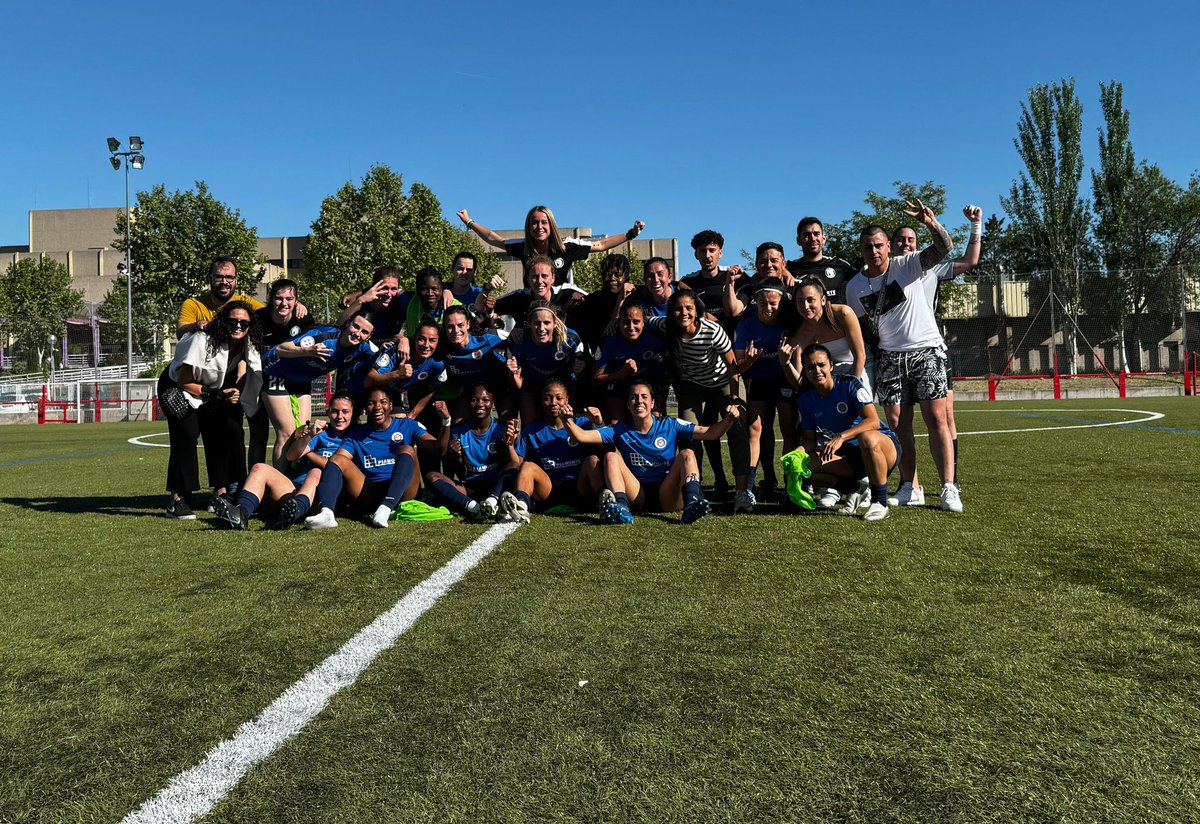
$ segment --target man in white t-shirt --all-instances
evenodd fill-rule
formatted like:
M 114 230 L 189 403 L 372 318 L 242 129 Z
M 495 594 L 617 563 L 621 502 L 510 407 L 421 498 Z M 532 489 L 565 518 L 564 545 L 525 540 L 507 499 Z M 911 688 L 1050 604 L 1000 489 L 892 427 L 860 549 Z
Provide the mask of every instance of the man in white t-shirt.
M 919 200 L 905 212 L 928 228 L 933 242 L 927 249 L 891 259 L 890 240 L 885 229 L 876 225 L 866 227 L 860 234 L 860 249 L 865 263 L 864 270 L 847 285 L 847 304 L 873 330 L 878 341 L 874 376 L 878 397 L 890 421 L 899 419 L 901 406 L 919 404 L 929 433 L 930 448 L 943 482 L 940 504 L 943 511 L 962 512 L 961 494 L 955 480 L 949 424 L 947 418 L 945 345 L 925 295 L 927 272 L 948 255 L 953 242 L 932 211 Z
M 924 280 L 926 298 L 936 319 L 938 292 L 941 283 L 951 280 L 978 265 L 981 250 L 982 212 L 978 206 L 968 205 L 962 211 L 968 220 L 970 228 L 965 254 L 961 257 L 937 263 Z M 912 426 L 912 406 L 899 406 L 897 420 L 888 420 L 900 439 L 905 452 L 900 468 L 901 484 L 893 504 L 924 505 L 924 495 L 916 469 L 916 454 Z M 947 415 L 949 423 L 955 475 L 957 480 L 958 446 L 954 407 L 953 368 L 947 351 Z M 892 256 L 900 256 L 917 250 L 916 232 L 910 227 L 900 227 L 893 232 L 891 242 Z

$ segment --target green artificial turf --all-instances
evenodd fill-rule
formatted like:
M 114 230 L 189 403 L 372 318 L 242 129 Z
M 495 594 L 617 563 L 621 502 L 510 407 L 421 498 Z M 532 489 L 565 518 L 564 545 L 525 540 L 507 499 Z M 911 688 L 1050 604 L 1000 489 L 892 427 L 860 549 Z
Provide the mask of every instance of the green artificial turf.
M 600 527 L 591 516 L 533 519 L 479 565 L 295 739 L 254 769 L 206 821 L 1193 821 L 1200 791 L 1200 472 L 1200 403 L 1187 397 L 1098 401 L 960 404 L 960 431 L 1069 426 L 1130 419 L 1132 408 L 1167 416 L 1140 425 L 961 437 L 964 514 L 906 509 L 875 525 L 842 515 L 715 515 L 689 528 L 668 517 L 641 517 L 632 527 Z M 0 462 L 93 452 L 102 454 L 0 467 L 0 685 L 0 821 L 117 821 L 224 738 L 483 531 L 461 523 L 395 524 L 384 535 L 352 522 L 330 533 L 231 533 L 161 518 L 166 450 L 129 447 L 124 440 L 162 425 L 0 427 Z M 931 503 L 938 491 L 923 440 L 920 458 Z

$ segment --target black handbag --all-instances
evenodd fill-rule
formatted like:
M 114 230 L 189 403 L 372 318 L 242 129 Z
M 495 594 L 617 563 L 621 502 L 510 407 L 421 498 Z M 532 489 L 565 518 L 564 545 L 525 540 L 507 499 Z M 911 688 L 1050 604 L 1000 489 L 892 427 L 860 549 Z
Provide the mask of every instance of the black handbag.
M 160 405 L 165 415 L 172 420 L 179 421 L 194 411 L 194 407 L 189 403 L 186 392 L 177 386 L 170 386 L 162 391 L 159 395 Z

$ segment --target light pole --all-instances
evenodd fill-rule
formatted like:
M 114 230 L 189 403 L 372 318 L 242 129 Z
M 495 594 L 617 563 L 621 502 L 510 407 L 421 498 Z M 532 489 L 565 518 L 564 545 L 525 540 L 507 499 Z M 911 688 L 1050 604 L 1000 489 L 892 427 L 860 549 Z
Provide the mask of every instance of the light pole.
M 127 378 L 133 379 L 132 330 L 132 278 L 130 236 L 129 168 L 140 169 L 144 166 L 143 141 L 139 136 L 129 136 L 129 151 L 120 151 L 121 142 L 112 137 L 106 138 L 110 154 L 110 163 L 114 170 L 119 171 L 123 164 L 125 169 L 125 274 L 127 283 Z M 120 159 L 124 157 L 124 165 Z

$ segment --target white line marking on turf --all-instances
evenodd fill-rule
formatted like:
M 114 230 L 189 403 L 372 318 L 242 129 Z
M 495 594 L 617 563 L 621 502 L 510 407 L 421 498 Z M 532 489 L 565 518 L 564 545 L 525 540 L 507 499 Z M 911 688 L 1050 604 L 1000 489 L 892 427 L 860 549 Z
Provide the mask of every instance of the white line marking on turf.
M 262 761 L 299 732 L 324 709 L 335 694 L 354 683 L 358 676 L 473 568 L 519 527 L 518 523 L 502 523 L 492 527 L 358 633 L 341 648 L 290 687 L 254 720 L 242 725 L 232 737 L 214 747 L 199 764 L 177 775 L 154 797 L 123 819 L 124 824 L 163 824 L 167 822 L 190 822 L 207 813 L 238 784 L 250 768 Z
M 1098 409 L 1010 409 L 1000 410 L 982 409 L 956 410 L 955 414 L 975 412 L 1008 413 L 1053 412 L 1061 415 L 1065 414 L 1104 411 L 1135 413 L 1146 416 L 1137 419 L 1122 421 L 1011 429 L 972 431 L 959 431 L 958 435 L 1010 434 L 1014 433 L 1055 431 L 1090 428 L 1097 428 L 1138 424 L 1163 418 L 1166 414 L 1143 410 L 1110 408 Z M 929 437 L 926 433 L 915 437 Z
M 168 436 L 169 432 L 160 432 L 129 438 L 127 442 L 133 445 L 145 447 L 150 447 L 169 448 L 169 444 L 161 443 L 147 443 L 143 440 L 147 438 L 160 437 Z

